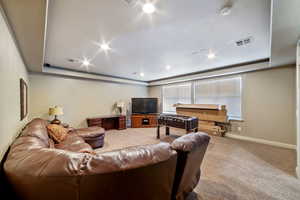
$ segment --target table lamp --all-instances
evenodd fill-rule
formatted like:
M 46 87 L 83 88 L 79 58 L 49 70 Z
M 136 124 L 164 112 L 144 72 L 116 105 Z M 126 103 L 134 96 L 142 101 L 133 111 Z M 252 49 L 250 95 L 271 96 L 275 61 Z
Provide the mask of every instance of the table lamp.
M 58 106 L 53 107 L 55 108 L 49 108 L 49 115 L 51 116 L 55 116 L 53 121 L 51 121 L 51 124 L 55 124 L 60 125 L 61 123 L 61 121 L 57 119 L 57 116 L 63 115 L 63 108 Z
M 120 114 L 123 114 L 123 109 L 125 106 L 125 102 L 121 101 L 118 101 L 116 105 L 119 110 Z

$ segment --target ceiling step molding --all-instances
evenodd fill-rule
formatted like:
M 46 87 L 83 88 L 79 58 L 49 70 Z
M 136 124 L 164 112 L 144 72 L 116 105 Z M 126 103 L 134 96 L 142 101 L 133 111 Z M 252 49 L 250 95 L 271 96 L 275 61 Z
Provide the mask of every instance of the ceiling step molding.
M 40 73 L 40 74 L 56 76 L 60 76 L 65 77 L 82 79 L 86 79 L 98 81 L 102 81 L 119 83 L 126 84 L 131 84 L 144 86 L 148 86 L 148 83 L 143 81 L 134 80 L 116 77 L 106 75 L 94 74 L 82 72 L 75 71 L 62 69 L 57 68 L 53 67 L 44 67 L 43 69 L 43 73 Z M 32 72 L 33 74 L 36 72 Z
M 226 66 L 220 69 L 215 69 L 199 72 L 191 73 L 184 75 L 157 80 L 149 81 L 143 81 L 114 76 L 93 73 L 87 72 L 83 72 L 75 70 L 64 69 L 59 67 L 53 66 L 44 66 L 42 73 L 49 75 L 69 77 L 74 78 L 87 79 L 101 81 L 114 82 L 119 83 L 139 85 L 146 86 L 156 86 L 177 83 L 189 81 L 220 77 L 233 75 L 240 74 L 248 72 L 263 70 L 274 68 L 270 66 L 269 59 L 265 59 L 263 60 L 257 61 L 240 64 L 228 66 Z M 40 73 L 38 72 L 31 72 L 34 73 Z
M 197 72 L 180 76 L 176 76 L 176 77 L 158 80 L 151 81 L 149 82 L 149 86 L 156 86 L 170 84 L 189 81 L 205 79 L 231 75 L 239 74 L 254 71 L 269 69 L 271 68 L 270 66 L 269 59 L 263 59 L 265 60 L 256 61 L 248 63 L 244 63 L 236 65 L 228 66 L 224 67 L 220 69 L 209 70 L 201 72 Z

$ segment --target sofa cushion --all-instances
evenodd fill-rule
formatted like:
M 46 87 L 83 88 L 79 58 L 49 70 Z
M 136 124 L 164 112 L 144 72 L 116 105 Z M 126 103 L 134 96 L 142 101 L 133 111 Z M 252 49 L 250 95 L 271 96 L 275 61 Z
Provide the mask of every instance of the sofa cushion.
M 76 129 L 72 131 L 71 131 L 74 135 L 74 133 L 79 136 L 85 139 L 86 138 L 92 138 L 90 139 L 95 138 L 101 136 L 105 134 L 105 129 L 100 127 L 90 127 L 86 128 Z
M 95 153 L 90 145 L 85 142 L 81 137 L 74 135 L 67 135 L 67 136 L 64 141 L 60 142 L 59 144 L 55 144 L 55 148 L 69 151 L 83 153 L 88 153 L 95 154 Z
M 64 141 L 68 135 L 68 130 L 63 127 L 59 125 L 53 124 L 49 124 L 48 126 L 47 124 L 47 128 L 49 136 L 56 142 L 59 143 Z
M 70 134 L 74 134 L 84 139 L 86 143 L 87 143 L 94 149 L 103 147 L 104 143 L 105 131 L 105 129 L 100 127 L 89 127 L 87 128 L 75 129 L 72 131 L 68 133 Z
M 104 173 L 120 171 L 129 170 L 156 164 L 162 162 L 169 160 L 172 157 L 178 157 L 175 151 L 171 149 L 170 144 L 161 142 L 162 143 L 147 145 L 130 147 L 109 152 L 102 153 L 98 154 L 91 159 L 87 165 L 86 174 L 100 173 Z

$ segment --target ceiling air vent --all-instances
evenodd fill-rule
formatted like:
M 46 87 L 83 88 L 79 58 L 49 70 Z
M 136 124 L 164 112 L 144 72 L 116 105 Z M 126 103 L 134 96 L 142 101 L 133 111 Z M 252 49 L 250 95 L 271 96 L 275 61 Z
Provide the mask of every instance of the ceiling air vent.
M 244 46 L 251 44 L 253 41 L 253 37 L 249 37 L 241 40 L 236 41 L 235 43 L 237 47 Z
M 136 4 L 138 0 L 123 0 L 127 5 L 132 6 L 136 5 Z

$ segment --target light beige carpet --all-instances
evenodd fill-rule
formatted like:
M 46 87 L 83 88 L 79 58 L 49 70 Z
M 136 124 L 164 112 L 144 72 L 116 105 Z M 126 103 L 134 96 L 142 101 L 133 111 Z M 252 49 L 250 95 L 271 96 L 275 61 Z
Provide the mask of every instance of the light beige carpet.
M 295 151 L 271 146 L 242 141 L 226 138 L 212 137 L 202 165 L 202 174 L 200 182 L 193 192 L 188 198 L 188 200 L 300 200 L 300 181 L 295 178 L 296 156 Z M 106 132 L 105 144 L 104 148 L 96 150 L 99 152 L 104 152 L 119 149 L 126 147 L 140 145 L 158 143 L 160 141 L 156 139 L 156 129 L 151 128 L 149 129 L 129 129 L 121 131 L 114 130 Z M 161 130 L 161 141 L 171 142 L 177 137 L 184 134 L 184 131 L 179 129 L 171 129 L 171 136 L 166 138 L 163 127 Z

